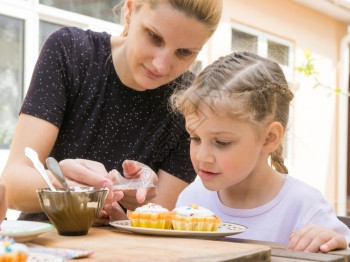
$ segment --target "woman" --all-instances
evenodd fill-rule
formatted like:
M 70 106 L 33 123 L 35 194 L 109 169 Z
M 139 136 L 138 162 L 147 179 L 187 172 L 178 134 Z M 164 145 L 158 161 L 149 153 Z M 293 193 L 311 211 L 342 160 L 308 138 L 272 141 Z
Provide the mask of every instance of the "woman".
M 35 190 L 46 186 L 24 154 L 24 148 L 28 146 L 36 150 L 42 163 L 49 155 L 59 160 L 64 173 L 70 179 L 70 185 L 86 185 L 109 188 L 108 203 L 97 224 L 108 223 L 110 216 L 121 209 L 115 200 L 128 209 L 133 209 L 140 203 L 151 200 L 171 209 L 175 204 L 178 194 L 196 177 L 189 159 L 187 134 L 184 130 L 183 119 L 170 113 L 167 107 L 168 98 L 173 91 L 183 85 L 188 85 L 192 78 L 188 70 L 203 46 L 215 30 L 220 19 L 222 4 L 221 0 L 126 0 L 124 6 L 125 29 L 122 36 L 116 36 L 73 28 L 63 28 L 54 33 L 45 44 L 39 57 L 26 98 L 21 109 L 7 164 L 2 174 L 3 180 L 8 189 L 8 199 L 10 208 L 32 213 L 42 212 Z M 123 162 L 127 159 L 143 163 L 151 168 L 157 175 L 152 177 L 152 182 L 157 183 L 157 188 L 148 192 L 144 189 L 138 190 L 135 199 L 135 192 L 112 194 L 112 187 L 117 179 L 116 170 L 124 170 L 125 176 L 131 176 L 139 170 L 135 162 Z M 23 214 L 20 219 L 34 219 L 33 215 L 29 217 Z M 60 185 L 50 174 L 55 186 Z

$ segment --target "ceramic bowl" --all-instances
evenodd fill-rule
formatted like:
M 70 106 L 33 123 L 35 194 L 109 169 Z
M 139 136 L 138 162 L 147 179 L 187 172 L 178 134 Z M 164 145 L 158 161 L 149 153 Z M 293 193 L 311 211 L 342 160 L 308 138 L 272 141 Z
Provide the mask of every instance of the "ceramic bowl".
M 52 191 L 48 188 L 38 189 L 37 192 L 41 206 L 44 212 L 50 220 L 52 224 L 56 227 L 58 234 L 63 235 L 83 235 L 87 234 L 94 220 L 103 208 L 108 190 L 103 188 L 83 187 L 71 187 L 69 192 L 62 189 L 57 189 L 57 191 Z

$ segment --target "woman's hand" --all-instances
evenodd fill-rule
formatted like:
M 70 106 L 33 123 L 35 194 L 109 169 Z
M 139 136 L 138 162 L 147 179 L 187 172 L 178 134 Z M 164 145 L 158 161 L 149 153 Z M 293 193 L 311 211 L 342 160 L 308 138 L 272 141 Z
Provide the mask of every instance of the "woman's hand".
M 113 185 L 121 184 L 121 176 L 118 171 L 114 170 L 108 173 L 103 164 L 98 162 L 84 159 L 67 159 L 60 161 L 60 167 L 67 180 L 67 183 L 71 186 L 91 186 L 95 187 L 108 188 L 109 192 L 106 198 L 106 203 L 99 215 L 94 221 L 94 226 L 104 225 L 108 225 L 109 221 L 119 220 L 127 218 L 125 213 L 119 204 L 118 201 L 127 209 L 133 210 L 143 202 L 153 199 L 156 195 L 156 187 L 145 188 L 141 187 L 136 190 L 113 191 Z M 125 160 L 123 164 L 123 170 L 125 178 L 130 179 L 139 179 L 146 185 L 152 184 L 156 186 L 158 181 L 157 175 L 152 169 L 145 165 L 136 161 Z
M 103 209 L 98 216 L 94 221 L 93 226 L 100 226 L 109 225 L 109 222 L 117 220 L 123 220 L 127 219 L 127 217 L 124 211 L 117 201 L 113 201 L 115 202 L 109 202 L 105 204 Z
M 138 182 L 142 183 L 145 187 L 140 187 L 135 190 L 129 190 L 119 191 L 125 196 L 119 201 L 125 209 L 133 210 L 142 203 L 147 202 L 156 197 L 157 193 L 156 187 L 158 183 L 158 178 L 156 173 L 148 166 L 136 161 L 126 160 L 123 163 L 123 171 L 125 179 L 137 179 Z M 115 185 L 125 183 L 118 171 L 112 170 L 109 175 L 114 178 L 116 182 Z M 155 187 L 146 187 L 153 184 Z
M 321 226 L 310 224 L 292 232 L 289 238 L 289 243 L 287 249 L 295 251 L 314 252 L 322 251 L 323 252 L 328 252 L 335 249 L 347 249 L 347 244 L 346 239 L 341 235 L 332 230 Z
M 122 198 L 123 196 L 122 192 L 113 192 L 113 184 L 115 184 L 117 180 L 117 177 L 110 173 L 108 173 L 103 164 L 96 161 L 89 160 L 83 159 L 66 159 L 59 162 L 63 173 L 67 180 L 67 183 L 71 186 L 89 186 L 101 188 L 108 188 L 109 192 L 106 199 L 110 201 L 116 201 Z

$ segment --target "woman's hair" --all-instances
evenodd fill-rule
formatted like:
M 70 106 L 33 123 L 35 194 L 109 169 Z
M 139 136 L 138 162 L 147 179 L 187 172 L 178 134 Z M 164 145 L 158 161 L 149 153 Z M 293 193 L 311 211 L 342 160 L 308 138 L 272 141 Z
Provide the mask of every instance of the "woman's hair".
M 135 6 L 135 10 L 138 10 L 141 6 L 145 4 L 150 4 L 151 8 L 155 8 L 157 4 L 164 2 L 168 2 L 173 8 L 187 15 L 196 19 L 200 22 L 208 26 L 209 31 L 211 36 L 213 34 L 217 27 L 221 17 L 222 7 L 222 0 L 133 0 L 133 5 Z M 126 23 L 122 36 L 127 36 L 128 26 Z M 120 8 L 121 4 L 117 4 L 113 9 L 116 14 Z
M 257 130 L 262 130 L 265 126 L 273 121 L 279 121 L 285 130 L 288 122 L 290 101 L 293 99 L 293 93 L 289 90 L 288 85 L 282 70 L 278 64 L 270 60 L 261 57 L 255 54 L 247 52 L 237 52 L 220 58 L 212 64 L 206 67 L 196 78 L 190 88 L 176 91 L 170 98 L 170 103 L 173 109 L 181 113 L 186 116 L 199 113 L 199 106 L 202 105 L 209 107 L 216 115 L 227 115 L 239 120 L 248 121 L 256 126 Z M 289 173 L 284 164 L 284 160 L 282 156 L 282 142 L 275 151 L 271 153 L 271 165 L 278 171 L 282 173 Z

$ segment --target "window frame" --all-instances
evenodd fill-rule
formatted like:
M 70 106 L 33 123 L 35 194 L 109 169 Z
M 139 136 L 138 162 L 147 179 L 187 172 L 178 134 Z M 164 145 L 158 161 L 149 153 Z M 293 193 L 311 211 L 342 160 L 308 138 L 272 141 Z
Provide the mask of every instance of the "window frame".
M 0 0 L 0 15 L 23 21 L 24 27 L 24 34 L 23 39 L 24 43 L 23 54 L 23 60 L 22 85 L 20 88 L 21 92 L 19 95 L 21 100 L 23 100 L 28 90 L 35 64 L 40 52 L 39 48 L 40 26 L 40 21 L 66 26 L 75 26 L 84 29 L 89 29 L 100 32 L 104 31 L 112 35 L 121 34 L 123 26 L 117 23 L 102 20 L 76 13 L 44 5 L 39 3 L 39 0 Z M 0 149 L 0 157 L 5 160 L 0 162 L 0 171 L 1 171 L 8 156 L 9 149 Z
M 24 21 L 24 62 L 23 71 L 24 69 L 23 78 L 23 97 L 28 89 L 32 74 L 39 52 L 39 25 L 41 21 L 58 24 L 65 26 L 75 26 L 84 29 L 90 29 L 96 31 L 105 31 L 111 34 L 119 34 L 122 32 L 123 26 L 119 24 L 102 20 L 76 13 L 40 4 L 39 5 L 39 0 L 0 0 L 0 14 L 6 16 L 11 17 L 16 19 L 20 19 Z
M 231 22 L 230 27 L 231 25 L 231 39 L 230 37 L 231 45 L 231 51 L 233 51 L 232 34 L 232 30 L 237 30 L 257 37 L 257 54 L 263 57 L 267 57 L 268 53 L 268 41 L 272 41 L 289 47 L 289 61 L 288 59 L 289 64 L 287 66 L 279 64 L 284 72 L 286 79 L 290 87 L 293 87 L 295 70 L 295 44 L 293 41 L 271 34 L 264 31 L 241 24 L 235 22 Z M 285 131 L 285 136 L 283 139 L 284 158 L 286 166 L 291 166 L 290 159 L 292 155 L 292 148 L 293 144 L 291 130 L 292 132 L 293 120 L 293 106 L 290 106 L 289 121 L 287 128 Z
M 258 29 L 234 22 L 231 22 L 231 35 L 233 30 L 237 30 L 257 37 L 257 54 L 263 57 L 267 57 L 268 47 L 268 41 L 272 41 L 285 46 L 289 47 L 289 65 L 280 65 L 283 70 L 288 82 L 292 82 L 294 74 L 294 56 L 295 50 L 294 52 L 295 45 L 293 41 L 274 35 Z M 231 37 L 231 51 L 233 46 L 232 39 L 232 34 Z

